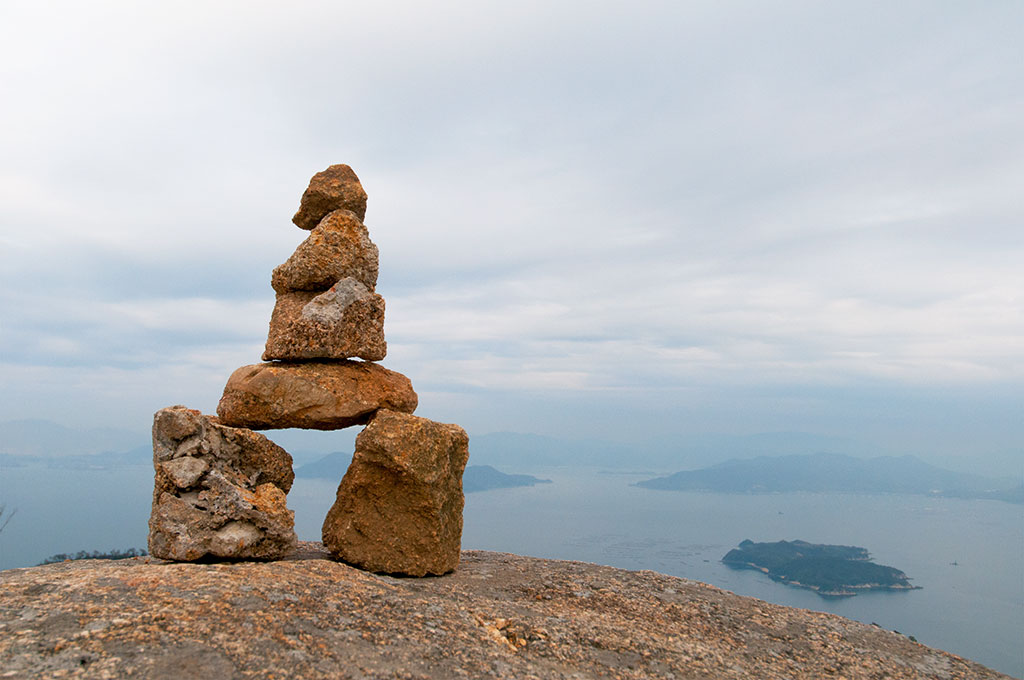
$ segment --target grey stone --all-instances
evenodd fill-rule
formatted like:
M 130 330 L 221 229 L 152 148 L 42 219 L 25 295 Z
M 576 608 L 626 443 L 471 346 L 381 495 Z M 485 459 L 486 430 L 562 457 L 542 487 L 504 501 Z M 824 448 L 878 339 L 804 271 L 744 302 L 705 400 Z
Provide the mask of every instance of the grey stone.
M 278 559 L 293 549 L 296 541 L 293 514 L 286 506 L 286 494 L 293 482 L 292 459 L 286 451 L 252 430 L 222 426 L 215 418 L 181 406 L 175 406 L 156 412 L 153 430 L 155 478 L 153 504 L 149 524 L 149 550 L 154 557 L 180 561 L 192 561 L 208 556 L 238 559 Z

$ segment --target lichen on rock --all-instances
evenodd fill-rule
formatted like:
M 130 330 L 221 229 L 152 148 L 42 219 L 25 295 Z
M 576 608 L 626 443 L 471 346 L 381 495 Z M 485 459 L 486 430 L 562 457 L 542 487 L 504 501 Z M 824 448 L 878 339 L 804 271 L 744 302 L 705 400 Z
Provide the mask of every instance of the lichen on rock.
M 155 481 L 148 542 L 151 555 L 165 559 L 191 562 L 207 556 L 236 559 L 277 559 L 289 553 L 296 543 L 293 514 L 287 507 L 285 498 L 294 478 L 291 455 L 255 431 L 222 425 L 214 418 L 180 405 L 159 410 L 155 415 L 153 429 Z

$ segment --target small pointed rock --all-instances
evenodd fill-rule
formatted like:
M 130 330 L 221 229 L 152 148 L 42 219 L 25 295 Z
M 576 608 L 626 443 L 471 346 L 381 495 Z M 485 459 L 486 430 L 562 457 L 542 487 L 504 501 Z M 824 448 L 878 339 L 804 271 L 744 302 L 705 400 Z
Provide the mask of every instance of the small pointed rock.
M 357 176 L 348 165 L 338 164 L 329 167 L 313 176 L 301 199 L 299 208 L 292 221 L 302 229 L 312 230 L 326 214 L 338 209 L 351 210 L 361 222 L 365 217 L 367 196 Z

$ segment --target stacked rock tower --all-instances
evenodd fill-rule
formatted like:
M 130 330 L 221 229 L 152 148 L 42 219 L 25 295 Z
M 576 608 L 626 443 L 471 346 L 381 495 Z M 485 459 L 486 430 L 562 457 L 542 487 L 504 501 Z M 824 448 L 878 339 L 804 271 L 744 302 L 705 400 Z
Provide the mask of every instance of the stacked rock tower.
M 468 437 L 462 428 L 411 415 L 419 402 L 408 377 L 375 363 L 385 358 L 384 299 L 377 292 L 378 252 L 364 224 L 367 196 L 354 172 L 346 165 L 335 165 L 313 176 L 292 222 L 312 232 L 272 274 L 271 283 L 277 295 L 262 363 L 240 367 L 229 378 L 214 418 L 180 406 L 160 410 L 153 421 L 155 484 L 149 539 L 150 553 L 163 559 L 196 560 L 207 556 L 236 559 L 279 559 L 295 549 L 294 514 L 286 508 L 285 497 L 293 480 L 291 455 L 253 430 L 292 428 L 331 430 L 367 424 L 357 437 L 354 455 L 323 526 L 323 542 L 338 559 L 371 571 L 418 576 L 451 572 L 458 564 L 462 526 L 462 474 L 468 458 Z

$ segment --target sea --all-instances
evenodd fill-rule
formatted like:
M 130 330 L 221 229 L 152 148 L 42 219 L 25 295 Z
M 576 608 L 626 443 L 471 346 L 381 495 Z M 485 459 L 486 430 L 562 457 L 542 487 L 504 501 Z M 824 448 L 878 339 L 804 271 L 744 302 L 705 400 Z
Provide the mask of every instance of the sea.
M 1024 506 L 995 501 L 934 498 L 922 496 L 800 493 L 749 495 L 648 490 L 633 485 L 653 473 L 625 473 L 594 468 L 548 468 L 527 471 L 553 483 L 467 494 L 462 547 L 601 564 L 632 570 L 651 570 L 705 582 L 735 593 L 793 607 L 829 612 L 912 636 L 919 642 L 964 656 L 1021 679 L 1024 670 Z M 32 566 L 57 553 L 145 547 L 153 474 L 148 464 L 102 469 L 7 467 L 0 471 L 0 503 L 7 507 L 0 521 L 11 520 L 0 534 L 0 569 Z M 778 584 L 757 571 L 726 568 L 720 558 L 744 539 L 756 541 L 800 540 L 867 547 L 876 562 L 902 569 L 920 589 L 900 592 L 868 592 L 849 598 L 824 598 L 811 591 Z M 338 481 L 298 478 L 288 498 L 301 540 L 319 540 L 321 522 L 335 496 Z

